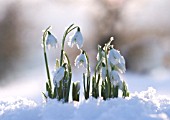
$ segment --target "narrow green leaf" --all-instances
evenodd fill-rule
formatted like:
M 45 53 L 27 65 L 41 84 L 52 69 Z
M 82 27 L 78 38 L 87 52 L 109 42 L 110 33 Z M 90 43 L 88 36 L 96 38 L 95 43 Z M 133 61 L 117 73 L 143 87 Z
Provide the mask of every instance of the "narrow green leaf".
M 42 92 L 42 93 L 44 97 L 46 101 L 47 99 L 48 98 L 44 92 Z
M 117 87 L 114 87 L 114 97 L 116 97 L 117 99 L 118 95 L 118 90 L 119 86 L 115 86 Z

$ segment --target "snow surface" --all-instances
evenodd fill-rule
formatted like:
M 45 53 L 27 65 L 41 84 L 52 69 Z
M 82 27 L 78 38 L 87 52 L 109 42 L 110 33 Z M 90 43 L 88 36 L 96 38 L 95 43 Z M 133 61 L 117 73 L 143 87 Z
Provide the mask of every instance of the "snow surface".
M 170 120 L 170 101 L 167 97 L 161 96 L 156 93 L 156 90 L 151 87 L 149 87 L 147 91 L 143 91 L 139 93 L 136 92 L 132 94 L 129 98 L 123 99 L 124 98 L 110 99 L 104 102 L 101 98 L 99 99 L 90 98 L 89 100 L 81 102 L 82 103 L 74 102 L 64 104 L 55 100 L 48 100 L 48 102 L 44 103 L 37 103 L 31 100 L 29 100 L 25 98 L 11 98 L 1 99 L 0 102 L 0 120 L 115 120 L 113 119 L 120 120 Z

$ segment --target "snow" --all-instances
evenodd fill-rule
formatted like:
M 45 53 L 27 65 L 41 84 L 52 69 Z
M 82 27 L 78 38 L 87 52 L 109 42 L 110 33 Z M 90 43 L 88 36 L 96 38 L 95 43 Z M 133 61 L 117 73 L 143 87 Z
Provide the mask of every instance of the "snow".
M 1 99 L 0 102 L 0 120 L 57 120 L 110 120 L 114 120 L 112 119 L 121 120 L 170 120 L 170 101 L 167 97 L 163 96 L 157 94 L 156 90 L 151 87 L 149 87 L 147 91 L 143 91 L 139 93 L 138 92 L 132 93 L 130 97 L 125 99 L 121 98 L 114 99 L 110 99 L 104 102 L 101 98 L 97 99 L 91 98 L 90 99 L 86 101 L 82 101 L 81 103 L 75 102 L 66 103 L 64 104 L 55 100 L 51 100 L 49 99 L 46 103 L 42 102 L 43 103 L 37 103 L 31 100 L 29 100 L 25 98 L 11 98 Z
M 133 92 L 138 91 L 138 92 L 146 90 L 148 87 L 152 87 L 156 89 L 158 94 L 163 95 L 167 95 L 165 96 L 170 97 L 170 91 L 169 93 L 170 89 L 169 85 L 170 83 L 170 71 L 163 68 L 159 68 L 154 70 L 149 73 L 145 74 L 139 74 L 135 73 L 137 74 L 130 72 L 126 72 L 125 76 L 123 76 L 126 82 L 128 83 L 130 92 Z
M 0 89 L 0 120 L 61 120 L 114 120 L 112 119 L 121 120 L 170 120 L 170 92 L 169 94 L 170 88 L 169 86 L 170 82 L 170 78 L 169 71 L 165 71 L 161 69 L 153 71 L 150 75 L 148 74 L 135 74 L 128 71 L 123 78 L 128 84 L 131 95 L 130 97 L 125 99 L 121 98 L 104 101 L 101 98 L 99 99 L 90 98 L 88 101 L 83 101 L 80 103 L 75 102 L 71 102 L 67 104 L 63 104 L 55 100 L 50 100 L 46 103 L 43 102 L 41 94 L 42 91 L 45 91 L 45 84 L 46 78 L 45 73 L 43 76 L 43 72 L 39 70 L 34 70 L 29 71 L 29 74 L 21 74 L 25 77 L 21 77 L 15 85 L 10 85 L 6 87 Z M 73 79 L 78 81 L 80 77 L 81 79 L 81 74 L 75 74 L 81 69 L 75 69 Z M 16 97 L 21 96 L 23 97 Z

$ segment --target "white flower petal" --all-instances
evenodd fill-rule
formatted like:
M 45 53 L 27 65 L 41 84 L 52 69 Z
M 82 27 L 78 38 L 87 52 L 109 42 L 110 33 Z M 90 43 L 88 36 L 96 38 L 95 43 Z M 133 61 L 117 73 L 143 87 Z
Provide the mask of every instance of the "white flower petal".
M 77 36 L 76 40 L 77 44 L 77 48 L 79 49 L 83 47 L 83 38 L 81 32 L 77 31 Z
M 74 35 L 70 37 L 70 39 L 68 43 L 69 46 L 72 47 L 73 47 L 74 44 L 76 44 L 78 49 L 82 48 L 83 46 L 83 37 L 80 31 L 76 31 Z
M 109 52 L 108 59 L 108 61 L 109 65 L 114 66 L 117 68 L 116 70 L 122 73 L 124 73 L 126 70 L 125 64 L 125 60 L 123 56 L 122 57 L 119 51 L 114 49 L 113 47 Z
M 59 81 L 63 79 L 64 75 L 65 69 L 64 67 L 61 67 L 55 71 L 53 81 L 53 82 L 55 86 L 58 82 L 59 84 Z
M 126 69 L 125 64 L 121 63 L 123 64 L 119 63 L 116 65 L 116 66 L 121 73 L 125 73 Z
M 112 65 L 115 65 L 119 63 L 119 60 L 114 58 L 113 56 L 109 56 L 108 58 L 108 62 Z
M 110 52 L 116 59 L 120 59 L 121 58 L 120 51 L 117 50 L 113 48 L 110 50 Z
M 108 56 L 108 60 L 112 65 L 116 65 L 119 61 L 120 60 L 116 57 L 118 56 L 115 56 L 115 52 L 112 48 L 109 52 Z
M 110 60 L 117 59 L 115 60 L 120 60 L 121 58 L 120 52 L 117 50 L 113 48 L 109 51 L 108 59 L 109 58 Z
M 87 63 L 87 61 L 85 55 L 81 53 L 81 54 L 76 57 L 75 62 L 75 66 L 79 67 L 79 66 L 83 65 L 86 69 Z
M 48 35 L 46 41 L 46 46 L 48 46 L 48 48 L 52 47 L 56 48 L 58 43 L 58 42 L 55 36 L 53 35 L 49 32 L 48 31 Z
M 118 85 L 119 80 L 120 82 L 120 77 L 118 72 L 114 70 L 110 72 L 110 78 L 111 82 L 114 86 Z
M 120 63 L 125 64 L 125 60 L 123 56 L 121 56 L 120 61 Z

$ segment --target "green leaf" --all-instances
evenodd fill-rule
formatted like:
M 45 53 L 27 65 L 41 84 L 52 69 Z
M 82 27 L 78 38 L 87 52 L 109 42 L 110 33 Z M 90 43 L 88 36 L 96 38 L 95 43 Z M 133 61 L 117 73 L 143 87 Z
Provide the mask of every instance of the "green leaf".
M 68 102 L 69 98 L 70 87 L 71 85 L 72 73 L 71 64 L 69 59 L 68 56 L 64 50 L 63 52 L 65 57 L 67 61 L 68 72 L 67 73 L 66 78 L 67 82 L 66 87 L 67 88 L 66 91 L 66 96 L 65 101 Z
M 105 95 L 106 99 L 109 98 L 108 89 L 108 85 L 106 79 L 105 82 Z
M 46 101 L 47 99 L 48 98 L 44 92 L 42 92 L 42 93 L 44 97 Z
M 48 83 L 46 81 L 46 90 L 48 93 L 48 97 L 51 98 L 52 98 L 52 91 Z
M 124 80 L 123 82 L 123 87 L 122 92 L 123 92 L 122 96 L 123 98 L 128 97 L 129 97 L 130 92 L 129 94 L 127 86 Z
M 80 82 L 73 82 L 72 87 L 72 95 L 73 101 L 79 101 L 80 88 L 79 85 L 80 87 Z
M 55 86 L 54 89 L 53 98 L 56 98 L 57 96 L 57 86 Z
M 86 94 L 86 88 L 85 77 L 85 73 L 83 73 L 83 81 L 84 91 Z
M 105 81 L 102 81 L 101 90 L 101 98 L 102 96 L 105 101 L 106 99 L 106 92 Z
M 118 92 L 119 86 L 115 86 L 115 88 L 113 85 L 113 97 L 117 97 L 116 98 L 118 97 Z
M 100 74 L 98 74 L 97 86 L 100 87 L 98 86 L 99 84 L 100 78 Z

